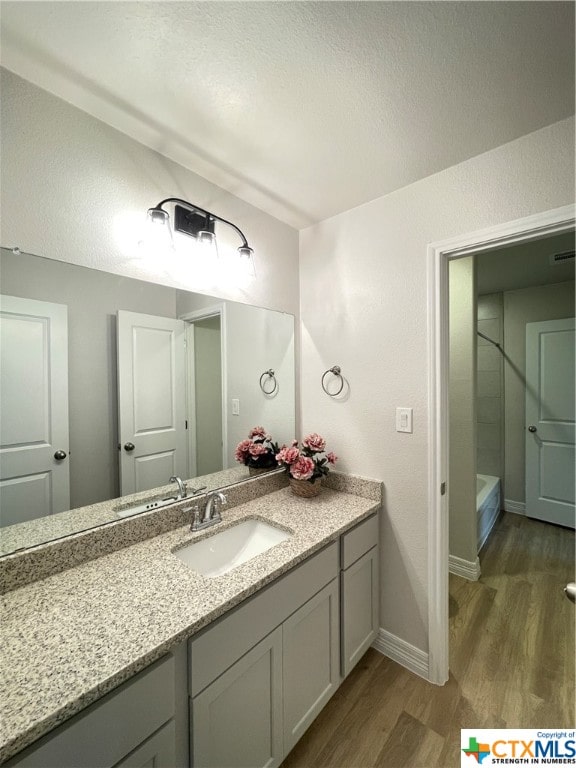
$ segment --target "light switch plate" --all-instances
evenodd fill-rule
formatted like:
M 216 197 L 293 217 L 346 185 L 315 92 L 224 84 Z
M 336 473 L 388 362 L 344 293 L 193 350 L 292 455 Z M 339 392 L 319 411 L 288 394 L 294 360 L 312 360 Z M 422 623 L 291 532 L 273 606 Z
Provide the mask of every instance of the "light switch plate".
M 413 408 L 397 407 L 396 412 L 396 432 L 413 433 Z
M 239 399 L 232 399 L 232 415 L 239 415 L 240 413 L 240 403 Z

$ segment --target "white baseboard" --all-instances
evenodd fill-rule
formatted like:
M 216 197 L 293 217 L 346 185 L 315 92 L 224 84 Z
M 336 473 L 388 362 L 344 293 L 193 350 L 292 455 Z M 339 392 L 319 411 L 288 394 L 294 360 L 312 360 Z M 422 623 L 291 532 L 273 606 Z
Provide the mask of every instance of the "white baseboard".
M 504 511 L 509 512 L 516 514 L 525 515 L 525 503 L 511 500 L 505 498 L 503 507 Z
M 429 680 L 429 658 L 427 653 L 380 627 L 378 635 L 371 646 L 381 653 L 422 678 Z
M 471 581 L 477 581 L 480 577 L 481 573 L 479 557 L 477 557 L 475 561 L 469 561 L 453 555 L 449 555 L 449 572 L 453 574 L 464 578 Z

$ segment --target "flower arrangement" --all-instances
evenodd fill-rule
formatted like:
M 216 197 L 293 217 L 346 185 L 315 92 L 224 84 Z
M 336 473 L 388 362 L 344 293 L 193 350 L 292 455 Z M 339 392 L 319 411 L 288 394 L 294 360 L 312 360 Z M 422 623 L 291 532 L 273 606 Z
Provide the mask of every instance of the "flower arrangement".
M 313 484 L 319 478 L 327 475 L 329 471 L 329 465 L 334 465 L 338 457 L 332 452 L 325 452 L 326 446 L 326 440 L 316 433 L 311 433 L 302 440 L 302 448 L 299 447 L 297 440 L 293 440 L 290 447 L 283 446 L 275 457 L 279 465 L 284 465 L 292 479 L 299 480 L 306 480 Z
M 279 445 L 273 442 L 271 437 L 262 426 L 257 426 L 250 430 L 248 438 L 240 442 L 237 446 L 235 452 L 235 458 L 238 462 L 243 463 L 250 468 L 257 469 L 269 469 L 277 467 L 276 455 L 279 451 Z

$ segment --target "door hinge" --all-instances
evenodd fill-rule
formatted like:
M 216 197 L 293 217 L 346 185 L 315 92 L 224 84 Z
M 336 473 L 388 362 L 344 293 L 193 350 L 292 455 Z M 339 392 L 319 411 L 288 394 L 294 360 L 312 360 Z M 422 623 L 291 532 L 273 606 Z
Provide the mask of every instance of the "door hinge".
M 442 496 L 445 495 L 446 491 L 446 482 L 442 482 L 440 488 L 440 492 Z
M 188 427 L 188 420 L 185 420 L 185 428 L 187 431 Z

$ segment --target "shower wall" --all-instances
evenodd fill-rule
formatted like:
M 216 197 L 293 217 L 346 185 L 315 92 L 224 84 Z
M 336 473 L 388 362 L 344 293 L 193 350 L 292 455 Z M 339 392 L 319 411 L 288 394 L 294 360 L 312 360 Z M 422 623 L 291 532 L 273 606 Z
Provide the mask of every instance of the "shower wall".
M 477 340 L 477 380 L 476 425 L 477 469 L 479 474 L 489 475 L 504 479 L 504 375 L 503 356 L 500 350 L 478 335 Z M 504 336 L 504 305 L 502 292 L 478 296 L 477 311 L 477 330 L 496 342 L 503 344 Z

